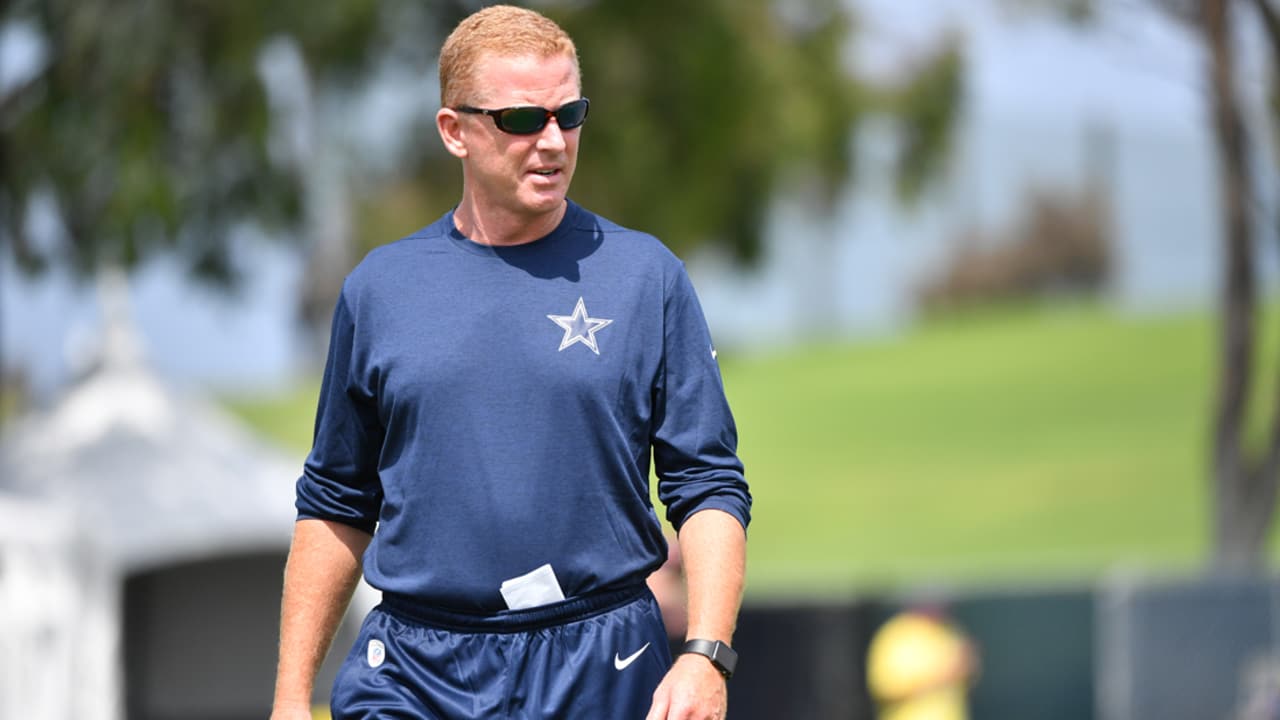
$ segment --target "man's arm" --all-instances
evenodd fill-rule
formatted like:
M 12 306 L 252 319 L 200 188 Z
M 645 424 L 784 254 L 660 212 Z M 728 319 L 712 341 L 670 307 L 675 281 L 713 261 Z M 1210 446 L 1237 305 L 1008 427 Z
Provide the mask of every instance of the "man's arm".
M 744 528 L 734 516 L 719 510 L 709 509 L 696 513 L 687 519 L 680 531 L 679 536 L 688 589 L 688 639 L 718 640 L 730 645 L 740 607 L 745 575 L 746 538 Z M 657 689 L 647 720 L 721 720 L 727 711 L 727 688 L 725 680 L 707 657 L 690 654 L 680 656 Z
M 371 539 L 368 533 L 350 526 L 325 520 L 301 519 L 296 524 L 285 572 L 281 616 L 279 656 L 272 720 L 291 718 L 310 720 L 311 697 L 316 675 L 348 606 L 361 573 L 361 558 Z

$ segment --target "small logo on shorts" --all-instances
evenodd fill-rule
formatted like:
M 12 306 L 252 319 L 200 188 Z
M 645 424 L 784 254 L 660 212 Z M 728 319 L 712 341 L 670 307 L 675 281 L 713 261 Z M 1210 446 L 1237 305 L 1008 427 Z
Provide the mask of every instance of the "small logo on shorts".
M 382 641 L 375 639 L 369 641 L 367 648 L 367 659 L 368 665 L 372 668 L 376 668 L 383 664 L 385 660 L 385 647 Z
M 647 643 L 637 651 L 626 658 L 621 658 L 618 653 L 615 653 L 614 666 L 617 671 L 621 671 L 627 668 L 639 658 L 645 651 L 651 643 Z

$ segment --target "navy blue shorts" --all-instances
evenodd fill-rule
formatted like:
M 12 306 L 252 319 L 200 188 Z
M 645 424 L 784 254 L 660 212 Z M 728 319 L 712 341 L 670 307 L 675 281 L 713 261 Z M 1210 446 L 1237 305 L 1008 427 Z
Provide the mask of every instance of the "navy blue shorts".
M 577 719 L 643 720 L 651 704 L 652 695 L 672 662 L 658 604 L 646 586 L 565 601 L 533 610 L 507 611 L 491 616 L 473 616 L 428 609 L 389 596 L 370 612 L 335 681 L 331 702 L 333 720 L 402 719 L 411 720 L 471 720 L 479 718 L 504 718 L 524 720 Z

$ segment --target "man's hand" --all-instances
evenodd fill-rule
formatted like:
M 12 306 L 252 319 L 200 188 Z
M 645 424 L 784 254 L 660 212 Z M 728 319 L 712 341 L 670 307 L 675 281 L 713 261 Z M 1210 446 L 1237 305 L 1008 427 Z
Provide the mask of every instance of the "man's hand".
M 727 687 L 725 679 L 707 658 L 696 654 L 680 655 L 655 692 L 652 706 L 645 720 L 724 720 L 727 712 Z

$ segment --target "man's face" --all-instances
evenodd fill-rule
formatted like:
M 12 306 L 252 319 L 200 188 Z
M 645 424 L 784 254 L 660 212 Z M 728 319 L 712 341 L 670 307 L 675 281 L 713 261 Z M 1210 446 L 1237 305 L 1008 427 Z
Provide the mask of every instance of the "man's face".
M 574 172 L 581 127 L 563 131 L 553 119 L 535 134 L 517 135 L 501 131 L 489 116 L 468 114 L 459 117 L 467 150 L 466 175 L 467 189 L 480 211 L 497 210 L 531 217 L 559 210 L 563 204 Z M 553 110 L 581 96 L 579 80 L 573 60 L 566 56 L 539 58 L 531 56 L 511 57 L 488 56 L 477 67 L 475 97 L 466 99 L 468 104 L 487 109 L 532 105 Z

